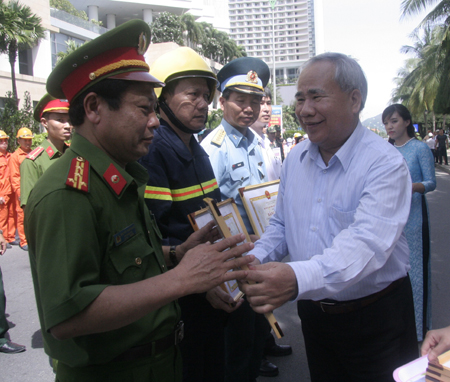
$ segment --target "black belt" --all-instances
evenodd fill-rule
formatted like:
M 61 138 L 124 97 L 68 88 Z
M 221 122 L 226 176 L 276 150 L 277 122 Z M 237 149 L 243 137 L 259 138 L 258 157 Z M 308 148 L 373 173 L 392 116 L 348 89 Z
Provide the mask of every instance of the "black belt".
M 167 336 L 150 343 L 133 347 L 129 349 L 120 355 L 114 358 L 112 362 L 131 361 L 143 358 L 152 356 L 163 352 L 171 347 L 180 343 L 184 336 L 184 325 L 183 321 L 180 321 L 173 332 Z
M 388 286 L 384 289 L 378 292 L 362 298 L 354 300 L 346 301 L 323 300 L 319 301 L 311 301 L 314 305 L 319 306 L 324 313 L 331 314 L 339 314 L 352 312 L 358 310 L 375 302 L 384 296 L 398 288 L 405 279 L 407 277 L 404 277 L 393 282 Z

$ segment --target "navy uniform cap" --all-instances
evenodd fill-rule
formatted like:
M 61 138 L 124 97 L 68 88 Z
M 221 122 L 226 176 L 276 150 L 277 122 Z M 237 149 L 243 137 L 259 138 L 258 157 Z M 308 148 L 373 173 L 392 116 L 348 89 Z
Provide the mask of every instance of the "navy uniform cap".
M 248 94 L 254 94 L 264 96 L 264 90 L 270 78 L 270 70 L 267 64 L 260 59 L 252 57 L 242 57 L 234 60 L 225 65 L 218 73 L 219 89 L 222 93 L 226 89 Z
M 84 44 L 67 56 L 54 68 L 47 81 L 47 90 L 50 95 L 56 98 L 66 98 L 70 103 L 85 90 L 94 84 L 106 78 L 148 82 L 153 83 L 155 87 L 165 86 L 163 82 L 149 74 L 149 66 L 145 63 L 144 55 L 150 42 L 150 30 L 148 24 L 142 20 L 135 19 L 127 22 Z

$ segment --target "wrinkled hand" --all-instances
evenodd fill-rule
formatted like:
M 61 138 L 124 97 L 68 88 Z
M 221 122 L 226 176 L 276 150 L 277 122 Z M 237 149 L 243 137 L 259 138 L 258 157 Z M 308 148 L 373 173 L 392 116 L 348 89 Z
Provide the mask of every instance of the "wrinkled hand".
M 254 248 L 254 243 L 245 243 L 230 249 L 229 248 L 246 239 L 242 233 L 223 240 L 214 244 L 207 243 L 199 245 L 186 253 L 179 265 L 172 270 L 175 274 L 175 278 L 179 281 L 187 294 L 200 293 L 205 292 L 217 286 L 226 281 L 243 279 L 247 274 L 247 271 L 238 270 L 230 272 L 228 270 L 238 269 L 254 260 L 254 255 L 239 257 Z
M 201 229 L 192 233 L 184 243 L 178 246 L 180 254 L 180 258 L 182 258 L 186 252 L 195 247 L 201 244 L 208 242 L 208 241 L 212 243 L 221 238 L 220 234 L 216 226 L 214 221 L 211 221 Z
M 239 287 L 246 295 L 248 301 L 255 312 L 260 313 L 267 313 L 272 311 L 282 305 L 286 302 L 296 297 L 298 293 L 297 288 L 297 282 L 295 274 L 292 268 L 288 265 L 284 263 L 274 262 L 270 262 L 262 265 L 251 265 L 246 277 L 239 281 Z M 253 282 L 255 284 L 249 284 L 244 281 Z
M 239 308 L 244 300 L 242 298 L 237 302 L 234 301 L 232 297 L 219 286 L 218 286 L 206 292 L 206 298 L 213 308 L 218 309 L 224 310 L 225 312 L 230 313 Z
M 450 349 L 450 325 L 448 327 L 427 332 L 426 336 L 423 342 L 421 350 L 421 354 L 424 355 L 428 354 L 428 358 L 429 362 L 435 364 L 439 364 L 438 356 Z

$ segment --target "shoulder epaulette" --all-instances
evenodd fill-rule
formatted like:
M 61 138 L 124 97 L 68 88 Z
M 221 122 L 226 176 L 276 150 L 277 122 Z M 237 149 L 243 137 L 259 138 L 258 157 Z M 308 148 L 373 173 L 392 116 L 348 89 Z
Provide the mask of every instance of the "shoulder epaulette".
M 69 170 L 67 178 L 65 184 L 69 186 L 84 192 L 89 192 L 89 180 L 90 166 L 88 161 L 79 156 L 72 159 Z
M 30 159 L 34 161 L 44 150 L 44 148 L 40 146 L 38 146 L 38 147 L 31 151 L 26 157 L 28 159 Z
M 224 129 L 220 128 L 218 130 L 211 141 L 211 143 L 216 145 L 220 147 L 222 144 L 226 136 L 226 133 Z

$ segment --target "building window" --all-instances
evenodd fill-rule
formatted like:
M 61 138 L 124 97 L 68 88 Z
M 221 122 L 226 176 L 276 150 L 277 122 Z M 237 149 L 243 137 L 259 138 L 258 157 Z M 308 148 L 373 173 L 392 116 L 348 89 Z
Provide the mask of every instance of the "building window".
M 33 76 L 33 67 L 32 54 L 32 50 L 30 49 L 25 49 L 27 50 L 23 50 L 19 51 L 18 55 L 19 65 L 19 73 L 21 74 Z
M 67 50 L 67 46 L 66 41 L 73 40 L 78 45 L 82 45 L 85 41 L 82 40 L 71 36 L 60 33 L 51 33 L 51 41 L 52 63 L 52 68 L 54 68 L 56 64 L 58 52 L 66 52 Z

